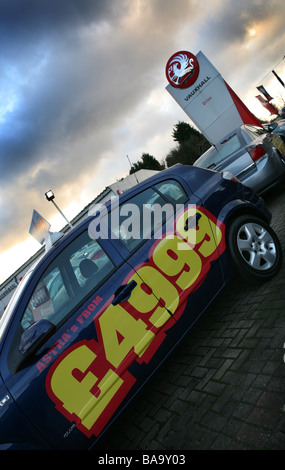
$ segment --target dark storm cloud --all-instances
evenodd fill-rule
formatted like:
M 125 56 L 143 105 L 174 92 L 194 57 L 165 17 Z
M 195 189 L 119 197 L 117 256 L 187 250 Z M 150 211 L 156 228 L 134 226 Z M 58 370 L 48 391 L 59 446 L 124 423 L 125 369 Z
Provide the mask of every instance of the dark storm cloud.
M 82 29 L 99 25 L 103 19 L 112 20 L 112 14 L 117 14 L 112 1 L 74 0 L 23 0 L 0 0 L 0 51 L 1 55 L 0 72 L 0 162 L 1 195 L 0 204 L 1 251 L 28 233 L 32 207 L 41 207 L 43 203 L 43 192 L 46 184 L 57 183 L 60 179 L 68 181 L 69 175 L 73 176 L 80 171 L 78 158 L 72 163 L 72 151 L 64 156 L 64 146 L 71 137 L 83 131 L 84 124 L 92 115 L 90 101 L 86 90 L 90 84 L 90 63 L 84 63 L 84 44 L 78 35 Z M 123 10 L 124 2 L 120 2 Z M 94 72 L 93 79 L 97 78 Z
M 67 199 L 65 187 L 79 185 L 81 177 L 87 172 L 93 172 L 105 153 L 114 149 L 111 133 L 124 117 L 129 115 L 136 105 L 143 101 L 157 81 L 164 83 L 164 63 L 172 46 L 172 36 L 192 4 L 187 0 L 182 0 L 183 11 L 173 7 L 173 2 L 154 0 L 145 2 L 78 0 L 26 0 L 22 2 L 8 0 L 0 3 L 0 33 L 2 52 L 0 87 L 0 98 L 4 105 L 0 111 L 0 177 L 2 188 L 9 192 L 9 196 L 0 206 L 3 227 L 5 221 L 6 233 L 2 238 L 2 248 L 16 239 L 18 233 L 27 230 L 31 209 L 24 205 L 25 199 L 40 211 L 43 204 L 43 192 L 49 186 L 59 188 L 62 203 Z M 159 63 L 161 75 L 155 74 Z
M 0 125 L 1 179 L 6 179 L 16 172 L 22 172 L 35 158 L 39 158 L 40 149 L 52 138 L 58 125 L 65 107 L 76 92 L 80 92 L 80 81 L 75 87 L 76 65 L 74 56 L 72 62 L 68 63 L 66 59 L 66 52 L 77 44 L 76 32 L 82 25 L 87 26 L 92 23 L 98 24 L 103 17 L 110 14 L 111 1 L 75 0 L 25 0 L 21 3 L 17 0 L 2 0 L 0 4 L 1 67 L 2 75 L 0 93 L 5 88 L 18 97 L 13 110 L 5 116 L 5 120 Z
M 0 124 L 1 180 L 6 180 L 31 169 L 35 163 L 46 158 L 52 159 L 51 150 L 67 141 L 92 132 L 98 134 L 98 143 L 105 130 L 120 119 L 120 115 L 128 112 L 133 104 L 142 100 L 144 91 L 151 87 L 156 79 L 148 73 L 156 64 L 162 45 L 170 44 L 171 32 L 176 31 L 171 24 L 183 19 L 184 13 L 173 7 L 173 3 L 159 0 L 142 3 L 143 9 L 137 13 L 146 20 L 123 29 L 124 13 L 131 15 L 134 4 L 130 3 L 127 11 L 125 1 L 63 0 L 26 0 L 22 9 L 18 0 L 0 3 L 0 33 L 4 38 L 4 56 L 10 56 L 2 62 L 3 76 L 1 85 L 17 97 L 13 109 L 5 115 L 5 120 Z M 186 12 L 191 2 L 184 1 Z M 165 57 L 159 57 L 160 61 L 164 61 Z
M 99 20 L 110 13 L 113 2 L 109 0 L 100 1 L 88 0 L 1 0 L 0 7 L 0 24 L 1 30 L 10 40 L 15 39 L 14 43 L 18 43 L 18 38 L 20 37 L 25 40 L 25 38 L 41 35 L 49 34 L 56 31 L 61 31 L 65 28 L 75 27 L 95 21 Z

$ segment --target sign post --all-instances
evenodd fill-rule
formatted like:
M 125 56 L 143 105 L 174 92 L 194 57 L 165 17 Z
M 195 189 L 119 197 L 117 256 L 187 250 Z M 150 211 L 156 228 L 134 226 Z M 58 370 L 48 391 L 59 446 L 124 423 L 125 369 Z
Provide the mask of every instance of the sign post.
M 249 110 L 224 80 L 219 72 L 201 51 L 195 56 L 191 53 L 186 51 L 181 51 L 172 55 L 168 61 L 166 67 L 166 76 L 169 83 L 166 89 L 177 102 L 197 127 L 213 145 L 217 144 L 222 138 L 238 127 L 243 124 L 251 124 L 261 126 L 260 122 Z

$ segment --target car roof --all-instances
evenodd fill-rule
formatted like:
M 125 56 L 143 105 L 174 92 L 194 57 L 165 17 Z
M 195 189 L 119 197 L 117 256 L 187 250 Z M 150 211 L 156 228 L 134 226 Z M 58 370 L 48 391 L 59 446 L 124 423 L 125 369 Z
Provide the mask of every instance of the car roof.
M 143 190 L 143 189 L 156 184 L 166 179 L 178 177 L 183 177 L 185 172 L 185 166 L 179 163 L 169 168 L 165 169 L 130 188 L 125 191 L 119 196 L 113 196 L 120 199 L 120 203 L 122 203 Z M 67 244 L 69 239 L 71 239 L 76 235 L 74 234 L 82 231 L 82 227 L 87 225 L 94 216 L 95 215 L 90 215 L 83 220 L 77 225 L 66 233 L 65 235 L 55 242 L 53 246 L 36 261 L 28 271 L 34 270 L 36 266 L 41 262 L 39 261 L 46 259 L 46 257 L 50 256 L 50 253 L 57 249 L 57 248 Z M 109 201 L 105 204 L 108 211 L 111 207 L 111 201 Z M 102 204 L 99 201 L 98 205 Z M 92 209 L 92 203 L 90 207 Z

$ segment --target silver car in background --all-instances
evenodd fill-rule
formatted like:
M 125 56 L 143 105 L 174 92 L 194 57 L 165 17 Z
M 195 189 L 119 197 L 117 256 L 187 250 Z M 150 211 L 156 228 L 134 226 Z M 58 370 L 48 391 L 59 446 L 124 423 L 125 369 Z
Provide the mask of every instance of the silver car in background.
M 195 161 L 194 166 L 210 169 L 217 171 L 228 171 L 234 175 L 244 184 L 252 188 L 259 194 L 261 194 L 283 181 L 285 181 L 285 160 L 281 157 L 284 157 L 276 147 L 271 138 L 269 133 L 263 128 L 251 125 L 242 125 L 228 135 L 219 143 L 208 150 L 199 158 Z

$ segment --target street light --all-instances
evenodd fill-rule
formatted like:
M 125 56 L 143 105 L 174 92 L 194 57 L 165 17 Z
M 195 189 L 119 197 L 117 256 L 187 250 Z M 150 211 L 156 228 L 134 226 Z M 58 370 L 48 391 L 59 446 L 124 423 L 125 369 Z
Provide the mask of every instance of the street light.
M 48 201 L 52 201 L 55 197 L 55 196 L 52 190 L 50 190 L 46 192 L 45 195 Z
M 60 209 L 57 205 L 54 200 L 55 196 L 52 190 L 50 190 L 45 193 L 45 195 L 47 200 L 52 202 L 53 204 L 59 212 L 63 217 L 70 227 L 71 228 L 73 228 L 72 224 L 71 224 Z

